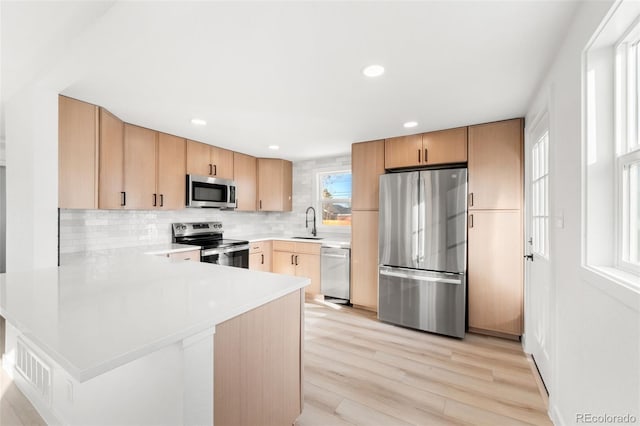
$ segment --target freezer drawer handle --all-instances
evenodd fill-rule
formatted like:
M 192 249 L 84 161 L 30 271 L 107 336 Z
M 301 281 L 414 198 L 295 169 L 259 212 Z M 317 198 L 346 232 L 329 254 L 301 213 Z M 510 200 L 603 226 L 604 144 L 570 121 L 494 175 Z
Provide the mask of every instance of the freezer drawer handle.
M 406 274 L 404 273 L 392 272 L 381 270 L 380 273 L 381 275 L 390 276 L 415 280 L 421 281 L 436 282 L 454 284 L 461 284 L 461 280 L 450 279 L 429 277 L 423 276 Z

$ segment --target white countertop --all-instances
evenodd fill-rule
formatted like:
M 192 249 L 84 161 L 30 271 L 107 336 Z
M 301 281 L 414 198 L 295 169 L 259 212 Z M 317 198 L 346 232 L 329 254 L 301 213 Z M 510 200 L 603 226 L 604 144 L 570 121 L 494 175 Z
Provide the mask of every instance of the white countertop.
M 253 242 L 272 240 L 313 243 L 319 244 L 326 246 L 345 248 L 350 248 L 350 242 L 351 236 L 348 234 L 319 234 L 320 239 L 316 239 L 294 238 L 294 236 L 288 236 L 280 234 L 241 235 L 225 235 L 225 237 L 236 239 L 241 239 Z M 308 236 L 306 235 L 298 235 L 301 236 Z
M 140 254 L 102 256 L 95 262 L 64 265 L 60 267 L 5 274 L 0 274 L 0 314 L 77 380 L 82 382 L 185 338 L 210 329 L 219 323 L 306 286 L 310 283 L 309 279 L 247 270 L 204 263 L 176 261 L 163 257 Z
M 60 264 L 65 265 L 83 263 L 92 263 L 104 261 L 108 261 L 115 256 L 127 256 L 143 254 L 152 255 L 164 255 L 173 253 L 186 252 L 196 250 L 200 250 L 201 246 L 170 243 L 152 245 L 124 247 L 112 249 L 108 249 L 69 253 L 61 253 L 60 258 Z

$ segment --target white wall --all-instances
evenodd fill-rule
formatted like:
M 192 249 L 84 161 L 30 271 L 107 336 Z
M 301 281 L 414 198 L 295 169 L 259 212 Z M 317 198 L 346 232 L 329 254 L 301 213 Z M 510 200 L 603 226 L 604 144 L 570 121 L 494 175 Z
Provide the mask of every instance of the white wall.
M 57 124 L 58 106 L 58 96 L 57 91 L 33 84 L 21 91 L 7 103 L 5 112 L 6 122 L 6 158 L 7 164 L 6 177 L 7 181 L 6 198 L 6 224 L 7 228 L 6 243 L 7 250 L 6 263 L 8 272 L 16 270 L 57 265 L 57 177 L 58 173 L 57 150 L 58 128 Z
M 304 235 L 307 231 L 304 226 L 305 222 L 304 214 L 307 207 L 315 204 L 312 199 L 314 192 L 316 171 L 334 167 L 341 169 L 350 169 L 351 159 L 349 155 L 295 162 L 293 166 L 293 201 L 292 212 L 280 213 L 223 211 L 216 209 L 186 209 L 175 211 L 133 211 L 111 210 L 61 210 L 60 223 L 60 252 L 63 254 L 171 242 L 171 223 L 177 222 L 212 221 L 223 221 L 226 238 L 245 237 L 268 233 Z
M 580 413 L 619 415 L 630 413 L 640 419 L 640 320 L 638 294 L 630 291 L 623 295 L 613 283 L 601 281 L 584 271 L 581 265 L 582 176 L 581 171 L 582 134 L 581 121 L 581 62 L 583 49 L 612 4 L 608 1 L 582 3 L 552 66 L 534 98 L 526 117 L 529 123 L 548 104 L 550 114 L 551 184 L 551 216 L 564 216 L 564 228 L 550 227 L 551 254 L 554 264 L 556 314 L 552 387 L 554 391 L 550 396 L 550 410 L 555 424 L 577 424 L 576 415 Z M 526 323 L 524 332 L 529 333 L 531 325 Z

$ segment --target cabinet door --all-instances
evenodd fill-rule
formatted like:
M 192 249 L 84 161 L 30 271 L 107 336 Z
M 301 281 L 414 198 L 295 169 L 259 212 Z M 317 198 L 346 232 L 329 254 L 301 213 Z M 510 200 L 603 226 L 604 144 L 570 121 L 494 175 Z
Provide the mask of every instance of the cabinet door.
M 212 146 L 210 151 L 211 155 L 212 173 L 213 176 L 218 178 L 233 179 L 234 177 L 234 155 L 233 151 L 228 150 Z
M 290 252 L 273 251 L 273 272 L 282 274 L 291 275 L 296 275 L 295 254 Z
M 263 269 L 263 261 L 264 257 L 263 253 L 259 252 L 255 252 L 257 253 L 251 253 L 249 256 L 249 269 L 251 270 L 262 271 Z
M 291 162 L 279 159 L 261 159 L 258 159 L 258 210 L 263 211 L 291 211 L 292 207 L 292 167 Z
M 213 168 L 211 160 L 211 146 L 203 143 L 187 140 L 187 174 L 191 174 L 203 176 L 210 176 L 213 172 Z
M 453 129 L 425 133 L 422 135 L 423 149 L 423 161 L 425 165 L 449 164 L 454 163 L 462 163 L 467 162 L 467 127 L 462 127 Z
M 263 244 L 263 249 L 262 253 L 264 257 L 263 262 L 263 271 L 266 272 L 271 272 L 272 270 L 273 258 L 272 246 L 272 242 L 270 241 L 264 241 Z
M 99 161 L 99 209 L 120 209 L 125 205 L 124 182 L 124 123 L 119 119 L 101 107 L 99 112 L 100 124 Z
M 171 135 L 159 133 L 158 138 L 158 165 L 157 184 L 158 200 L 157 204 L 159 208 L 167 210 L 177 210 L 185 207 L 186 203 L 185 185 L 186 179 L 186 144 L 184 139 Z
M 375 141 L 352 144 L 352 210 L 378 210 L 379 206 L 379 176 L 385 173 L 385 140 Z
M 469 196 L 469 209 L 520 209 L 522 202 L 522 158 L 523 146 L 522 131 L 522 119 L 510 120 L 473 126 L 469 126 L 469 158 L 468 162 Z
M 282 200 L 282 211 L 292 211 L 292 162 L 285 160 L 280 160 L 282 163 L 282 191 L 283 195 Z
M 474 211 L 469 213 L 468 255 L 468 284 L 469 328 L 485 330 L 513 335 L 521 335 L 523 318 L 523 269 L 521 211 Z
M 296 272 L 296 276 L 310 278 L 311 280 L 311 284 L 305 288 L 305 293 L 313 295 L 320 294 L 321 290 L 320 285 L 321 272 L 320 257 L 319 255 L 300 253 L 295 253 Z
M 233 153 L 234 171 L 234 179 L 236 186 L 236 194 L 237 206 L 236 210 L 241 211 L 256 211 L 256 201 L 257 165 L 256 158 L 251 156 L 235 152 Z
M 94 209 L 98 207 L 98 166 L 97 162 L 98 146 L 98 108 L 94 105 L 59 95 L 58 159 L 59 163 L 58 169 L 59 175 L 58 185 L 59 191 L 59 199 L 58 204 L 60 208 Z
M 126 203 L 125 208 L 130 209 L 152 209 L 156 207 L 159 201 L 157 196 L 156 187 L 156 154 L 157 132 L 144 128 L 128 124 L 125 124 L 124 137 L 124 144 L 125 148 L 124 159 L 124 178 L 126 198 Z
M 417 166 L 423 164 L 422 141 L 422 135 L 418 134 L 419 135 L 414 135 L 391 138 L 385 140 L 385 168 L 388 169 L 408 167 Z
M 378 211 L 352 211 L 351 275 L 351 302 L 355 305 L 377 311 L 378 301 Z

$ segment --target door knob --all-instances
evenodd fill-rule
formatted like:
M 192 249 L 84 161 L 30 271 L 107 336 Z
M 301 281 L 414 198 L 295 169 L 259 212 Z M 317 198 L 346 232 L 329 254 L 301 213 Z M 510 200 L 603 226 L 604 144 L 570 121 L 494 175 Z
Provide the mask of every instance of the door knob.
M 533 262 L 534 261 L 533 254 L 527 254 L 529 255 L 524 255 L 524 257 L 525 259 Z

